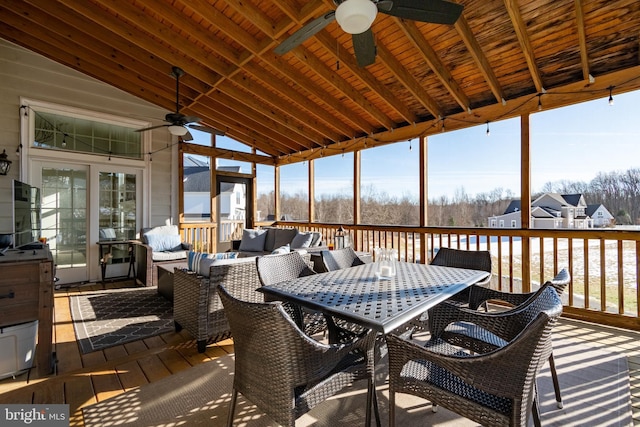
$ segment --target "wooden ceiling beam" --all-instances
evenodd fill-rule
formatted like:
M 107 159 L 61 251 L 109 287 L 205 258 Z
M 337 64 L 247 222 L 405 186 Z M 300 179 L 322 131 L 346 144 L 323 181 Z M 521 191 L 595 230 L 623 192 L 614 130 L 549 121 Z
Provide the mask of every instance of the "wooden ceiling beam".
M 241 152 L 222 148 L 204 146 L 187 142 L 183 142 L 183 149 L 185 153 L 207 156 L 211 156 L 219 158 L 224 158 L 238 161 L 253 162 L 260 164 L 275 165 L 275 158 L 257 154 Z
M 433 48 L 425 39 L 414 21 L 406 20 L 394 17 L 393 20 L 401 29 L 443 85 L 463 110 L 470 111 L 471 107 L 469 98 L 462 90 L 447 68 L 442 62 Z
M 505 6 L 509 15 L 521 48 L 534 84 L 538 93 L 544 93 L 545 89 L 542 80 L 539 69 L 536 63 L 534 52 L 523 20 L 517 0 L 504 0 Z
M 465 44 L 470 54 L 476 63 L 480 71 L 496 99 L 498 103 L 506 103 L 505 95 L 500 83 L 498 80 L 481 47 L 473 33 L 464 15 L 461 15 L 454 25 L 455 28 Z
M 370 89 L 375 93 L 379 95 L 380 99 L 392 108 L 409 123 L 414 123 L 418 120 L 417 116 L 384 85 L 378 82 L 372 74 L 365 68 L 359 66 L 356 61 L 353 55 L 344 49 L 335 50 L 335 40 L 331 38 L 327 32 L 323 30 L 315 35 L 316 39 L 322 44 L 327 51 L 334 55 L 341 64 L 341 66 L 346 67 Z
M 328 67 L 313 54 L 302 46 L 299 46 L 289 52 L 312 69 L 328 83 L 334 87 L 347 97 L 379 123 L 382 128 L 391 129 L 395 127 L 395 123 L 385 114 L 381 111 L 359 92 L 357 91 L 333 70 Z
M 245 66 L 245 71 L 261 82 L 266 86 L 271 88 L 274 92 L 282 94 L 282 96 L 291 100 L 292 104 L 290 107 L 291 111 L 299 109 L 307 112 L 341 135 L 354 135 L 353 128 L 340 121 L 334 119 L 333 115 L 327 110 L 315 104 L 311 103 L 305 93 L 302 93 L 287 85 L 282 79 L 252 63 Z M 317 131 L 326 135 L 320 127 L 314 127 Z M 332 141 L 340 140 L 337 138 Z
M 157 56 L 170 64 L 179 66 L 187 73 L 210 85 L 213 85 L 222 78 L 221 74 L 188 59 L 182 52 L 178 53 L 170 49 L 158 49 L 158 43 L 150 40 L 147 34 L 134 27 L 114 18 L 112 19 L 105 16 L 103 12 L 94 7 L 90 2 L 78 2 L 74 0 L 56 0 L 85 17 L 89 21 L 105 29 L 104 37 L 107 41 L 114 34 L 127 40 L 132 44 L 137 46 L 144 51 L 150 56 Z M 220 66 L 219 71 L 224 72 L 229 72 Z M 38 0 L 39 1 L 49 2 L 53 0 Z
M 582 0 L 575 0 L 576 22 L 576 26 L 578 35 L 580 55 L 583 78 L 586 82 L 587 81 L 593 80 L 590 74 L 589 59 L 586 43 L 586 35 L 584 19 L 584 13 L 582 5 Z
M 389 51 L 384 45 L 381 40 L 377 40 L 376 46 L 377 48 L 377 54 L 380 59 L 385 65 L 396 77 L 434 117 L 442 117 L 443 113 L 440 107 L 433 98 L 431 98 L 424 88 L 403 66 Z
M 303 111 L 294 112 L 290 110 L 290 104 L 286 103 L 267 90 L 262 86 L 251 80 L 244 79 L 243 86 L 233 84 L 230 80 L 228 84 L 220 86 L 219 90 L 229 95 L 238 99 L 242 99 L 245 104 L 285 126 L 292 132 L 298 134 L 301 138 L 308 139 L 312 141 L 321 141 L 316 146 L 322 146 L 330 141 L 325 141 L 326 135 L 317 131 L 316 128 L 321 127 L 325 128 L 326 132 L 331 134 L 332 138 L 338 138 L 338 134 L 325 127 Z M 266 101 L 267 100 L 276 107 L 272 109 Z M 311 145 L 307 148 L 312 148 L 316 145 Z M 304 123 L 309 122 L 309 126 Z

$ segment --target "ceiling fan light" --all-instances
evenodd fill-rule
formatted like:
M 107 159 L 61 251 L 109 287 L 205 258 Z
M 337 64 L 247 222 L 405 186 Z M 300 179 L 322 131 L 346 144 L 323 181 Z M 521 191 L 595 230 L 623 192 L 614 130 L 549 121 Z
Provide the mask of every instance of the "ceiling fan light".
M 335 12 L 336 20 L 344 32 L 351 34 L 359 34 L 368 30 L 375 19 L 377 14 L 377 6 L 370 0 L 346 0 L 339 4 Z
M 186 127 L 178 125 L 171 125 L 167 127 L 169 131 L 172 135 L 179 136 L 183 136 L 187 134 L 188 130 Z

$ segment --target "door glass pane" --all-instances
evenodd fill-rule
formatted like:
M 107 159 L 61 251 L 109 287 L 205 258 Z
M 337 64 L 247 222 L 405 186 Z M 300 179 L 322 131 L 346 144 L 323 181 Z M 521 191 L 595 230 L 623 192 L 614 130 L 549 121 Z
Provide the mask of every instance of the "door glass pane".
M 56 265 L 59 268 L 86 267 L 86 248 L 87 178 L 85 170 L 42 168 L 42 235 L 47 238 Z
M 242 236 L 242 231 L 245 227 L 247 214 L 247 183 L 227 181 L 221 180 L 219 184 L 218 204 L 219 244 L 218 250 L 225 250 L 230 248 L 230 240 L 240 240 Z
M 99 172 L 100 193 L 99 202 L 99 240 L 128 240 L 135 239 L 136 231 L 136 174 L 105 172 Z M 112 257 L 111 262 L 116 263 L 128 262 L 128 253 L 126 244 L 121 247 L 114 247 L 118 251 L 112 251 Z

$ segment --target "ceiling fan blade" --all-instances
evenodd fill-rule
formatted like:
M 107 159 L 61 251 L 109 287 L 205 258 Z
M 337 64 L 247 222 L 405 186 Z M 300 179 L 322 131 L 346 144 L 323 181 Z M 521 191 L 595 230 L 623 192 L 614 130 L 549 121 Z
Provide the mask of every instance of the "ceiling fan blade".
M 190 124 L 186 127 L 193 129 L 209 133 L 211 134 L 223 136 L 225 133 L 216 129 L 200 125 Z
M 193 138 L 190 132 L 187 131 L 187 133 L 181 137 L 183 141 L 189 141 L 193 140 Z
M 274 52 L 280 55 L 285 54 L 326 27 L 330 23 L 335 20 L 335 11 L 330 11 L 324 15 L 308 23 L 285 40 L 273 50 Z
M 170 126 L 167 124 L 162 124 L 164 125 L 159 125 L 135 130 L 135 132 L 141 132 L 156 129 L 161 127 Z
M 357 62 L 360 67 L 365 67 L 374 63 L 376 55 L 376 49 L 374 37 L 372 30 L 370 29 L 360 34 L 352 34 L 352 40 Z
M 197 123 L 201 121 L 202 120 L 198 117 L 194 116 L 184 116 L 183 118 L 185 123 Z
M 390 1 L 382 1 L 378 3 L 378 10 L 383 13 L 401 18 L 423 22 L 441 24 L 454 24 L 462 13 L 463 5 L 444 0 L 394 0 Z M 390 9 L 388 3 L 392 3 Z

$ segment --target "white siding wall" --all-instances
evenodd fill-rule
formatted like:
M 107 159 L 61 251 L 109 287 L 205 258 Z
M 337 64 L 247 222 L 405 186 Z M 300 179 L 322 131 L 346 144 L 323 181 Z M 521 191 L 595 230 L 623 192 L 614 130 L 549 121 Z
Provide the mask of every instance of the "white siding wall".
M 122 116 L 144 121 L 154 125 L 159 124 L 167 111 L 146 102 L 69 68 L 51 61 L 40 55 L 0 39 L 0 153 L 5 149 L 12 163 L 8 177 L 0 176 L 0 232 L 12 232 L 12 194 L 11 187 L 12 179 L 20 179 L 20 160 L 16 153 L 16 149 L 20 141 L 20 97 Z M 177 224 L 178 213 L 177 198 L 177 159 L 177 144 L 169 149 L 162 150 L 173 142 L 169 133 L 164 128 L 152 131 L 151 140 L 151 147 L 144 148 L 142 152 L 154 152 L 151 163 L 147 158 L 147 168 L 150 172 L 150 182 L 146 184 L 145 214 L 143 218 L 143 225 L 163 225 L 168 219 Z

